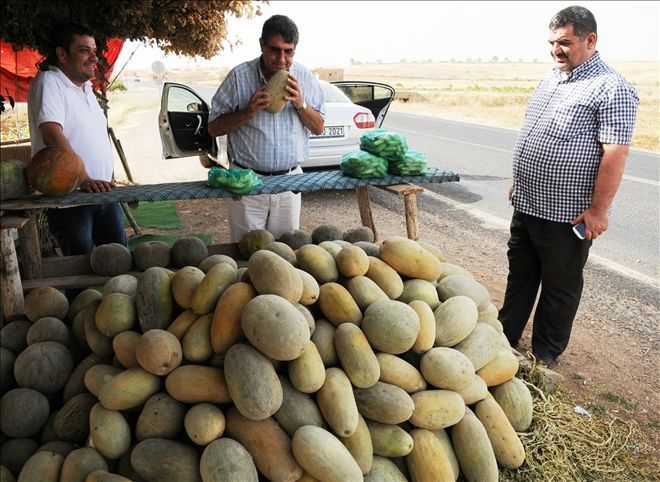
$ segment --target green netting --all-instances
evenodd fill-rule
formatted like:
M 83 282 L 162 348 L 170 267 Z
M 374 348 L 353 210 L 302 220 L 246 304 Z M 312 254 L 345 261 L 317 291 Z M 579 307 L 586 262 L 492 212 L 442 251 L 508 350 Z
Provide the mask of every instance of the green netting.
M 343 173 L 349 176 L 362 179 L 369 178 L 381 178 L 387 176 L 387 160 L 370 153 L 362 150 L 345 153 L 340 163 L 340 168 Z

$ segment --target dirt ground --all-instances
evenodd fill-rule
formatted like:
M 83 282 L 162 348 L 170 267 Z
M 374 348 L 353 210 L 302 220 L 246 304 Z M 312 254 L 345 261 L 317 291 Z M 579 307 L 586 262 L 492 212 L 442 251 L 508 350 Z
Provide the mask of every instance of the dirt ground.
M 608 271 L 589 262 L 585 274 L 585 289 L 568 350 L 564 353 L 556 370 L 560 375 L 560 388 L 570 394 L 576 404 L 597 415 L 609 414 L 629 422 L 635 431 L 630 447 L 644 457 L 656 458 L 660 450 L 658 376 L 660 372 L 657 288 L 645 286 Z M 506 255 L 507 232 L 485 227 L 449 205 L 428 196 L 418 196 L 420 239 L 439 246 L 448 261 L 466 268 L 489 289 L 492 301 L 499 308 L 503 300 L 507 272 Z M 351 191 L 322 192 L 303 194 L 301 228 L 310 232 L 320 224 L 334 224 L 344 231 L 361 225 L 355 194 Z M 177 201 L 177 208 L 186 232 L 206 232 L 212 235 L 214 243 L 229 243 L 227 223 L 227 200 Z M 380 240 L 394 235 L 406 236 L 403 200 L 378 189 L 369 188 Z M 531 331 L 527 327 L 521 347 L 529 349 Z M 443 184 L 426 186 L 440 194 L 449 187 Z

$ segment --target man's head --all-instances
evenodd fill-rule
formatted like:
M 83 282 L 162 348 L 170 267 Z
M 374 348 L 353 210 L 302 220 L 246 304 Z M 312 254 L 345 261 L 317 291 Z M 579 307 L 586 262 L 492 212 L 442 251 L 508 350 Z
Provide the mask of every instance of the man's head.
M 70 80 L 78 85 L 82 85 L 86 81 L 94 77 L 94 70 L 98 61 L 96 54 L 96 44 L 91 30 L 85 26 L 73 23 L 58 23 L 51 31 L 48 54 L 42 68 L 52 65 L 61 69 Z
M 263 26 L 260 41 L 263 62 L 266 76 L 269 77 L 276 72 L 280 70 L 289 70 L 292 63 L 299 37 L 297 26 L 291 19 L 283 15 L 275 15 L 266 20 Z
M 555 62 L 555 68 L 567 74 L 592 57 L 595 52 L 597 37 L 597 25 L 594 16 L 588 9 L 578 6 L 572 6 L 564 9 L 554 15 L 549 24 L 549 37 L 548 41 L 551 47 L 551 54 Z

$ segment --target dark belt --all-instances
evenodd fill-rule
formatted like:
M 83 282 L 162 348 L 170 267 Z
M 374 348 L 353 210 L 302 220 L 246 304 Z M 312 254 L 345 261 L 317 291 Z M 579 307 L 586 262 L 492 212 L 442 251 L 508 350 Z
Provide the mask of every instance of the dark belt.
M 242 169 L 250 169 L 259 175 L 266 176 L 273 176 L 287 174 L 297 168 L 298 164 L 290 168 L 284 170 L 274 171 L 268 172 L 250 168 L 243 166 L 234 160 L 233 164 Z

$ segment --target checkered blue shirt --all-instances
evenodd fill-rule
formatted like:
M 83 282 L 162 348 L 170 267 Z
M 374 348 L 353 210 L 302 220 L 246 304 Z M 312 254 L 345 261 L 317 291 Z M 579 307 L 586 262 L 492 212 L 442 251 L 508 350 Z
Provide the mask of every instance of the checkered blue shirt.
M 619 74 L 604 63 L 597 52 L 591 58 L 574 70 L 566 77 L 554 68 L 538 86 L 528 105 L 524 125 L 517 140 L 513 156 L 513 174 L 514 188 L 512 202 L 515 209 L 526 214 L 556 222 L 568 222 L 589 208 L 602 154 L 602 144 L 628 145 L 631 140 L 639 99 L 635 88 Z
M 234 160 L 243 166 L 260 171 L 269 172 L 286 170 L 306 160 L 309 155 L 309 130 L 304 126 L 292 104 L 288 103 L 280 113 L 273 114 L 260 110 L 254 118 L 228 134 L 227 141 L 229 158 Z M 260 57 L 251 61 L 245 62 L 232 69 L 221 84 L 213 97 L 209 122 L 221 115 L 237 111 L 245 108 L 254 92 L 266 82 L 261 70 Z M 325 117 L 324 94 L 318 81 L 310 71 L 299 63 L 293 62 L 289 70 L 298 80 L 305 100 L 310 107 L 320 112 Z

